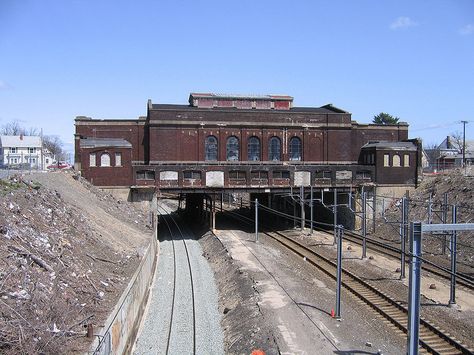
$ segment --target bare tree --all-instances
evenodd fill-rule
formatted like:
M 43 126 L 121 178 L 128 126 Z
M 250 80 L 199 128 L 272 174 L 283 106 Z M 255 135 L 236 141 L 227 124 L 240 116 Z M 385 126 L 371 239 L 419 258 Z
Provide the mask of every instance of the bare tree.
M 28 128 L 28 129 L 22 126 L 18 120 L 16 120 L 5 124 L 1 126 L 0 130 L 0 134 L 3 135 L 9 135 L 16 136 L 20 135 L 29 136 L 35 136 L 39 135 L 39 130 L 36 128 Z
M 425 143 L 423 148 L 427 156 L 429 165 L 432 166 L 434 166 L 437 158 L 439 158 L 440 154 L 439 146 L 435 143 L 427 143 L 426 145 Z
M 59 137 L 54 135 L 50 135 L 48 136 L 44 136 L 43 139 L 43 145 L 49 152 L 55 156 L 57 161 L 59 162 L 59 160 L 64 160 L 66 155 L 64 150 L 62 146 L 63 144 Z
M 6 124 L 2 125 L 0 132 L 3 135 L 18 135 L 23 134 L 25 130 L 20 124 L 18 121 L 13 121 Z
M 461 154 L 464 148 L 463 143 L 463 136 L 462 132 L 458 131 L 451 133 L 452 140 L 451 142 L 455 149 L 457 149 Z

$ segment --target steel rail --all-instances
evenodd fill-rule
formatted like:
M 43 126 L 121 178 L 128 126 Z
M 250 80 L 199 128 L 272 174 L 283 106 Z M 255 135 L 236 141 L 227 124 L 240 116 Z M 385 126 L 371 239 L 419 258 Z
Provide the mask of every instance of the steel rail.
M 407 334 L 408 316 L 408 309 L 400 303 L 374 286 L 363 280 L 353 273 L 343 268 L 342 271 L 343 275 L 342 284 L 347 290 L 356 296 L 400 330 Z M 474 352 L 455 338 L 438 327 L 430 323 L 424 319 L 420 319 L 420 345 L 430 353 L 443 355 L 446 354 L 473 354 Z M 313 250 L 296 241 L 280 232 L 265 232 L 261 232 L 270 237 L 295 253 L 303 257 L 314 266 L 322 271 L 334 280 L 336 279 L 336 264 L 328 258 L 317 253 Z
M 167 217 L 173 222 L 183 244 L 185 249 L 190 278 L 191 288 L 192 310 L 192 314 L 193 322 L 192 326 L 193 330 L 193 354 L 196 354 L 196 325 L 195 302 L 195 297 L 193 277 L 191 264 L 188 250 L 187 245 L 185 241 L 184 236 L 176 221 L 169 212 L 163 207 L 158 205 L 158 210 L 161 209 L 167 213 Z M 171 336 L 174 312 L 175 299 L 176 291 L 176 264 L 175 241 L 174 237 L 177 233 L 173 233 L 172 229 L 165 216 L 165 214 L 160 214 L 164 220 L 170 233 L 173 248 L 174 268 L 173 293 L 171 309 L 170 325 L 169 326 L 167 344 L 166 350 L 166 354 L 170 354 L 170 350 L 169 348 Z
M 391 257 L 400 260 L 401 251 L 399 248 L 392 246 L 386 244 L 369 237 L 366 237 L 366 243 L 372 245 L 370 249 Z M 443 266 L 438 265 L 431 261 L 424 258 L 423 259 L 422 269 L 427 271 L 443 279 L 451 281 L 451 271 Z M 470 291 L 474 290 L 474 277 L 462 272 L 456 272 L 456 281 L 458 285 Z M 360 234 L 348 230 L 344 230 L 346 240 L 349 240 L 361 246 L 363 238 Z M 329 232 L 320 228 L 320 232 L 325 233 L 332 236 L 332 232 Z M 261 206 L 267 211 L 271 209 Z M 285 214 L 275 211 L 283 216 Z
M 342 285 L 405 333 L 407 333 L 407 318 L 408 310 L 398 302 L 375 287 L 371 285 L 350 271 L 343 269 Z M 429 352 L 435 354 L 472 354 L 472 351 L 460 342 L 434 325 L 423 319 L 420 319 L 420 344 Z M 279 232 L 263 232 L 297 254 L 301 256 L 332 278 L 335 279 L 336 264 L 328 258 L 318 254 L 309 248 Z
M 401 250 L 395 247 L 387 245 L 374 239 L 365 237 L 368 245 L 371 244 L 371 249 L 373 250 L 394 258 L 400 260 Z M 437 276 L 450 281 L 451 274 L 450 270 L 434 263 L 424 258 L 423 259 L 422 269 L 423 269 Z M 456 275 L 458 284 L 470 290 L 474 290 L 474 278 L 464 273 L 457 272 Z M 362 241 L 363 237 L 356 233 L 345 230 L 345 239 L 362 246 Z M 325 231 L 323 233 L 329 233 Z

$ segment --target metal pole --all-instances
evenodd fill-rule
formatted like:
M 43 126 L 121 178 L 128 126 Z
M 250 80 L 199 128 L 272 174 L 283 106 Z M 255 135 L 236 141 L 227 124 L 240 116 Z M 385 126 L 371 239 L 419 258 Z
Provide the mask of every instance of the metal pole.
M 342 271 L 342 247 L 343 233 L 342 226 L 336 226 L 336 232 L 338 237 L 337 246 L 337 277 L 336 300 L 336 310 L 335 319 L 341 319 L 341 287 L 342 279 L 341 281 Z
M 337 227 L 336 229 L 337 223 L 337 190 L 338 189 L 334 188 L 333 201 L 333 205 L 334 223 L 334 238 L 333 245 L 336 244 L 337 240 Z
M 255 202 L 255 241 L 257 244 L 258 240 L 258 207 L 258 200 L 256 197 Z
M 431 224 L 432 222 L 432 193 L 430 193 L 429 196 L 428 213 L 428 223 Z
M 301 214 L 301 231 L 304 232 L 305 224 L 305 215 L 304 196 L 304 188 L 302 185 L 300 188 L 300 196 Z
M 407 351 L 408 355 L 417 355 L 419 346 L 419 328 L 420 306 L 420 290 L 421 268 L 421 246 L 422 226 L 421 222 L 410 222 L 410 246 L 411 256 L 409 282 L 408 313 L 408 328 Z
M 466 144 L 465 143 L 465 131 L 466 123 L 469 121 L 464 121 L 464 120 L 460 122 L 463 123 L 463 147 L 462 154 L 463 152 L 462 159 L 462 167 L 464 167 L 466 166 L 465 157 Z
M 444 199 L 442 211 L 442 223 L 445 224 L 447 223 L 448 203 L 448 193 L 444 193 Z M 447 237 L 446 233 L 444 233 L 442 243 L 443 241 L 442 250 L 442 254 L 445 255 L 446 253 L 447 241 Z
M 293 202 L 293 220 L 294 224 L 293 227 L 295 230 L 297 225 L 296 216 L 296 202 L 295 200 L 291 201 Z
M 456 304 L 456 299 L 455 301 L 456 293 L 456 271 L 457 246 L 456 248 L 457 240 L 457 235 L 456 231 L 452 231 L 451 241 L 450 245 L 451 253 L 451 272 L 450 293 L 450 297 L 449 304 L 451 305 Z M 453 204 L 452 211 L 452 223 L 455 224 L 457 223 L 457 206 Z
M 408 215 L 408 207 L 407 198 L 403 196 L 402 201 L 402 219 L 400 228 L 401 232 L 401 244 L 400 273 L 400 279 L 404 279 L 406 277 L 405 275 L 406 253 L 406 249 L 407 229 L 408 223 L 407 219 Z
M 222 191 L 220 198 L 221 196 L 220 201 L 220 210 L 223 211 L 223 204 L 224 194 Z
M 310 189 L 310 213 L 311 217 L 310 222 L 310 231 L 312 235 L 313 233 L 313 203 L 314 205 L 313 196 L 313 186 L 311 186 Z
M 373 205 L 372 203 L 373 209 L 373 217 L 372 221 L 373 227 L 373 233 L 375 233 L 376 229 L 376 205 L 377 207 L 376 193 L 375 186 L 373 192 L 373 198 L 372 196 L 373 201 Z
M 367 198 L 365 190 L 362 194 L 362 234 L 363 238 L 362 253 L 362 257 L 364 260 L 367 256 L 366 235 L 366 225 L 367 227 L 366 220 L 366 210 Z
M 216 223 L 216 195 L 214 195 L 212 201 L 211 200 L 212 217 L 212 230 L 215 231 Z

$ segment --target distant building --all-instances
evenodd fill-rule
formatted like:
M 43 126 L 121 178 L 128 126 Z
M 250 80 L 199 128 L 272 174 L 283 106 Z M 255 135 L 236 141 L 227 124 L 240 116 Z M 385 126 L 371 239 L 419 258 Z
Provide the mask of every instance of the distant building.
M 429 164 L 428 169 L 432 171 L 441 171 L 458 167 L 462 167 L 463 153 L 462 151 L 463 147 L 459 147 L 452 136 L 447 136 L 440 145 L 433 149 L 425 149 L 426 154 L 429 159 Z M 472 165 L 474 162 L 474 141 L 466 140 L 466 151 L 464 155 L 467 165 Z
M 46 167 L 45 157 L 42 150 L 42 141 L 40 136 L 26 136 L 22 135 L 16 136 L 8 136 L 4 135 L 0 137 L 0 167 L 5 168 L 14 168 L 42 170 Z

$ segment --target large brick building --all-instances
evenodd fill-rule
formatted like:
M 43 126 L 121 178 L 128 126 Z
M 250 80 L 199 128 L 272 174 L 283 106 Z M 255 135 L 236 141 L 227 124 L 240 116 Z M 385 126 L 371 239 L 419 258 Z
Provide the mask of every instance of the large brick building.
M 202 191 L 212 189 L 227 189 L 253 191 L 287 188 L 291 186 L 354 187 L 365 185 L 407 188 L 416 185 L 421 156 L 421 148 L 417 142 L 408 140 L 408 126 L 405 122 L 394 125 L 360 124 L 351 120 L 351 114 L 330 104 L 320 107 L 293 107 L 293 97 L 272 95 L 264 96 L 221 95 L 206 93 L 191 93 L 188 105 L 155 104 L 148 100 L 147 116 L 129 120 L 109 119 L 101 120 L 80 116 L 76 118 L 75 148 L 76 152 L 75 163 L 77 169 L 95 185 L 112 188 L 124 188 L 136 191 L 147 187 L 173 191 Z

